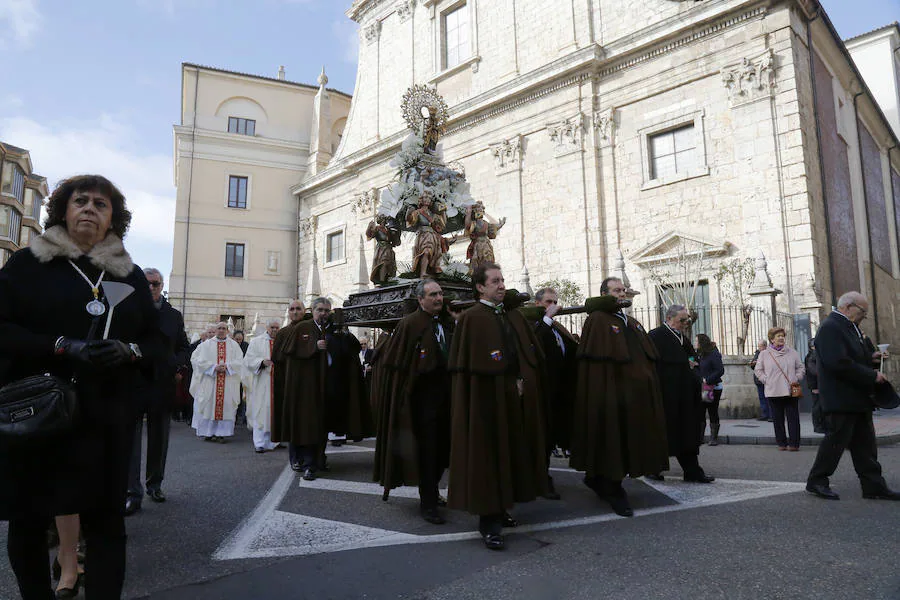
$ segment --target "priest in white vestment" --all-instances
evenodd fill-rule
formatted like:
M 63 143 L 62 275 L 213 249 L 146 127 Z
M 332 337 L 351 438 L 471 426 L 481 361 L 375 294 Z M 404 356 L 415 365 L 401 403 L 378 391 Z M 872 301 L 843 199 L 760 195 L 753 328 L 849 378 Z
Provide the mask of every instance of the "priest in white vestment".
M 221 322 L 216 325 L 216 335 L 200 344 L 191 357 L 193 372 L 190 391 L 195 400 L 195 404 L 192 425 L 198 436 L 208 441 L 221 441 L 233 435 L 236 411 L 240 403 L 240 383 L 244 370 L 243 353 L 238 343 L 228 337 L 228 328 L 227 323 Z
M 243 382 L 247 392 L 247 423 L 253 434 L 253 442 L 257 453 L 273 450 L 281 444 L 271 442 L 271 430 L 272 396 L 274 389 L 274 367 L 271 358 L 275 337 L 280 328 L 280 319 L 273 319 L 268 322 L 264 334 L 253 337 L 244 358 L 245 369 Z

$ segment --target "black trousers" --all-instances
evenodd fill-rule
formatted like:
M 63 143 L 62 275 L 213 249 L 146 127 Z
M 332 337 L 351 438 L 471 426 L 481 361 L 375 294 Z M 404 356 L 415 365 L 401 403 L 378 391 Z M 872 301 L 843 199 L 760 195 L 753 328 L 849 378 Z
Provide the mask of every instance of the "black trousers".
M 862 413 L 830 413 L 825 415 L 825 419 L 827 431 L 819 446 L 816 458 L 806 481 L 810 485 L 828 485 L 830 476 L 834 473 L 845 449 L 850 451 L 854 468 L 860 481 L 863 493 L 878 493 L 887 489 L 887 485 L 882 475 L 882 469 L 877 459 L 877 445 L 871 411 Z
M 169 407 L 163 403 L 154 402 L 147 411 L 147 456 L 145 472 L 145 481 L 147 491 L 160 489 L 164 479 L 169 443 L 171 420 L 171 415 Z M 143 416 L 137 419 L 129 469 L 128 488 L 128 497 L 141 501 L 144 491 L 141 480 L 141 472 Z
M 90 600 L 120 600 L 124 583 L 126 558 L 126 536 L 124 518 L 120 512 L 97 512 L 81 513 L 80 518 L 87 549 L 85 561 L 85 599 Z M 55 596 L 52 586 L 48 564 L 48 555 L 46 534 L 51 518 L 38 516 L 11 520 L 9 526 L 7 547 L 9 560 L 17 580 L 22 600 L 53 600 Z
M 327 443 L 327 433 L 325 441 L 319 444 L 301 445 L 291 443 L 289 446 L 289 459 L 292 465 L 299 464 L 302 470 L 310 469 L 313 473 L 325 466 L 325 450 Z
M 705 474 L 699 463 L 698 451 L 688 451 L 676 455 L 676 458 L 682 468 L 685 478 L 692 478 L 701 476 Z
M 424 415 L 415 410 L 413 417 L 418 451 L 419 484 L 420 508 L 425 509 L 437 508 L 439 493 L 439 484 L 444 472 L 446 461 L 444 454 L 445 439 L 449 436 L 449 423 L 442 423 L 437 417 Z M 443 431 L 442 426 L 448 430 Z
M 723 391 L 722 389 L 713 390 L 714 400 L 712 403 L 702 402 L 704 424 L 708 414 L 709 422 L 712 424 L 719 424 L 720 420 L 718 411 L 721 398 Z M 705 435 L 705 424 L 703 434 Z
M 772 397 L 768 398 L 770 408 L 772 412 L 774 429 L 777 444 L 781 447 L 787 446 L 794 447 L 799 447 L 800 441 L 799 399 L 788 396 L 784 397 Z M 785 435 L 785 420 L 787 420 L 787 435 Z

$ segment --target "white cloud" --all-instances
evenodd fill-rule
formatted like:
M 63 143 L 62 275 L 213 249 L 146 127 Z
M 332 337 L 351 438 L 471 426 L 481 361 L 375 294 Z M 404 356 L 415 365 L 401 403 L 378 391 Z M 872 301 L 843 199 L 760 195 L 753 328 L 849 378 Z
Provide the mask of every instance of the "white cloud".
M 0 47 L 9 46 L 11 41 L 6 37 L 10 34 L 20 44 L 27 44 L 39 29 L 42 18 L 37 6 L 37 0 L 0 0 Z
M 356 64 L 358 60 L 359 46 L 359 38 L 358 25 L 352 21 L 347 19 L 332 22 L 332 33 L 337 38 L 341 52 L 341 59 L 352 64 Z
M 126 241 L 126 246 L 137 264 L 157 266 L 164 273 L 168 273 L 172 258 L 175 200 L 171 157 L 164 154 L 141 153 L 131 150 L 126 142 L 136 137 L 132 129 L 125 123 L 109 115 L 102 115 L 93 123 L 80 122 L 76 125 L 61 123 L 42 124 L 26 118 L 0 118 L 0 139 L 30 151 L 35 171 L 47 178 L 51 191 L 60 180 L 73 175 L 85 173 L 99 173 L 113 181 L 125 194 L 133 219 Z

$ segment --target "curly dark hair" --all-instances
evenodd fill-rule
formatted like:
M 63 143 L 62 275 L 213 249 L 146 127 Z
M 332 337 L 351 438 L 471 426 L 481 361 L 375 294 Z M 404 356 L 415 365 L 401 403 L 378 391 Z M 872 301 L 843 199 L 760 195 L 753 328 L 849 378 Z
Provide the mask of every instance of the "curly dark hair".
M 75 192 L 84 191 L 93 191 L 103 193 L 110 198 L 112 206 L 112 214 L 110 230 L 123 240 L 132 220 L 132 213 L 127 209 L 125 196 L 109 179 L 100 175 L 78 175 L 62 180 L 50 196 L 47 205 L 48 213 L 43 225 L 45 229 L 58 225 L 65 225 L 65 217 L 69 200 Z

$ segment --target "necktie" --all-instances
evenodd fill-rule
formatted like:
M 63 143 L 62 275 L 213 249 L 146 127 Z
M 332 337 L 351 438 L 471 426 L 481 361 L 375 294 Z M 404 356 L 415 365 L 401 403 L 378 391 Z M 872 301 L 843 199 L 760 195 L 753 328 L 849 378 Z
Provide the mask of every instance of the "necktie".
M 503 315 L 506 312 L 504 307 L 502 303 L 501 303 L 494 306 L 494 312 L 499 315 Z
M 434 334 L 440 348 L 441 352 L 445 358 L 448 356 L 448 349 L 445 335 L 439 322 L 436 318 L 432 322 L 432 326 Z

